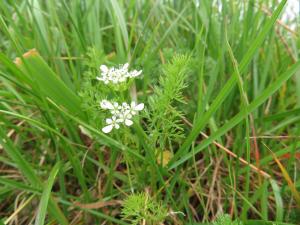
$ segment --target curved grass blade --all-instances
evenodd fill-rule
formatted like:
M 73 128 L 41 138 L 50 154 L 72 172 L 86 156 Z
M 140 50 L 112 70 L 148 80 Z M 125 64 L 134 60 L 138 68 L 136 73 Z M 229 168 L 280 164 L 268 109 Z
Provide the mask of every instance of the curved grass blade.
M 284 207 L 283 206 L 283 201 L 281 196 L 280 189 L 278 185 L 275 180 L 271 179 L 270 178 L 270 183 L 273 190 L 274 195 L 275 199 L 276 207 L 276 221 L 282 221 L 283 219 L 284 212 L 283 211 Z
M 48 204 L 50 198 L 52 186 L 53 186 L 55 179 L 60 169 L 60 162 L 57 162 L 55 166 L 53 168 L 50 173 L 49 178 L 42 194 L 41 199 L 39 206 L 39 208 L 35 222 L 35 225 L 43 225 L 45 220 Z
M 39 90 L 38 91 L 43 93 L 47 97 L 48 97 L 58 104 L 68 109 L 74 115 L 83 116 L 82 110 L 77 110 L 80 108 L 81 102 L 80 98 L 72 91 L 63 82 L 46 63 L 42 58 L 37 51 L 33 49 L 28 52 L 24 54 L 23 60 L 20 64 L 21 69 L 26 73 L 30 74 L 33 80 L 36 84 Z
M 299 208 L 300 206 L 300 195 L 295 186 L 295 185 L 286 169 L 274 153 L 264 144 L 270 151 L 274 159 L 281 171 L 282 175 L 285 179 L 297 204 Z

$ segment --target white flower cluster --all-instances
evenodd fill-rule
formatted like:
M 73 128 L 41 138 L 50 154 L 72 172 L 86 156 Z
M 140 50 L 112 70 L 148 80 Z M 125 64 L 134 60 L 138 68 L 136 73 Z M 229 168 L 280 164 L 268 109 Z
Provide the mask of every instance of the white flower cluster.
M 101 108 L 106 110 L 110 110 L 112 117 L 106 119 L 106 126 L 102 128 L 103 133 L 108 133 L 112 131 L 113 128 L 119 129 L 120 128 L 120 124 L 125 124 L 126 126 L 130 126 L 133 124 L 132 117 L 135 115 L 144 108 L 144 104 L 143 103 L 137 104 L 133 101 L 130 105 L 124 102 L 120 105 L 116 102 L 111 102 L 107 100 L 103 100 L 99 103 Z
M 130 71 L 128 70 L 129 64 L 127 63 L 123 65 L 121 65 L 117 68 L 113 67 L 109 68 L 105 65 L 101 65 L 100 68 L 101 72 L 101 76 L 96 77 L 97 79 L 98 80 L 104 82 L 105 84 L 109 84 L 110 83 L 115 84 L 122 83 L 127 81 L 127 79 L 134 78 L 142 74 L 142 70 L 136 70 Z

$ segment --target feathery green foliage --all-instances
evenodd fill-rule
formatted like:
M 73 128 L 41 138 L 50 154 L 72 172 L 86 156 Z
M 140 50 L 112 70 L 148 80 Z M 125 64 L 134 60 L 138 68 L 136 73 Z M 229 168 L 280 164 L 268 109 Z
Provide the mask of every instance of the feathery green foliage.
M 243 225 L 243 223 L 237 220 L 232 221 L 229 215 L 227 214 L 222 214 L 218 216 L 216 220 L 211 224 L 214 225 Z
M 171 60 L 171 61 L 163 66 L 162 71 L 163 75 L 159 76 L 159 85 L 156 85 L 153 90 L 153 94 L 149 97 L 148 102 L 149 108 L 147 114 L 147 119 L 149 123 L 148 131 L 151 136 L 151 140 L 154 145 L 159 145 L 161 149 L 168 148 L 172 148 L 172 142 L 179 142 L 184 136 L 184 131 L 183 124 L 181 119 L 182 113 L 176 106 L 177 103 L 181 103 L 186 104 L 182 92 L 185 87 L 187 87 L 187 78 L 191 63 L 190 62 L 190 57 L 186 55 L 176 55 Z
M 158 224 L 163 222 L 168 215 L 168 211 L 166 207 L 160 203 L 155 201 L 149 194 L 145 193 L 136 193 L 138 194 L 133 194 L 129 196 L 124 200 L 123 204 L 122 213 L 122 217 L 126 220 L 130 221 L 133 225 L 141 224 L 144 220 L 146 224 Z

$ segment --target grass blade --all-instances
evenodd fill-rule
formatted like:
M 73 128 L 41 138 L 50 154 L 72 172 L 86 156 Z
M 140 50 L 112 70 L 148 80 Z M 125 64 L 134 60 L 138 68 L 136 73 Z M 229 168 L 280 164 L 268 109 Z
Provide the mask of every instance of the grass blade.
M 283 211 L 284 207 L 283 206 L 283 201 L 281 195 L 280 189 L 278 185 L 275 180 L 271 179 L 270 182 L 271 186 L 273 190 L 274 195 L 276 204 L 276 221 L 282 221 L 283 219 L 284 212 Z
M 34 83 L 30 84 L 32 87 L 38 89 L 37 92 L 42 92 L 46 98 L 48 97 L 58 104 L 68 109 L 72 114 L 77 115 L 83 117 L 83 113 L 79 109 L 81 103 L 79 97 L 65 85 L 51 69 L 41 57 L 37 51 L 33 49 L 23 55 L 23 62 L 19 61 L 20 68 L 29 76 L 30 76 Z M 43 71 L 43 73 L 40 72 Z
M 35 222 L 35 225 L 43 225 L 44 223 L 47 209 L 49 200 L 51 194 L 51 190 L 55 180 L 57 174 L 58 174 L 60 167 L 60 162 L 58 162 L 53 168 L 50 173 L 49 178 L 42 194 L 41 200 L 39 206 L 39 208 Z
M 294 183 L 289 175 L 287 171 L 283 165 L 274 153 L 264 144 L 270 151 L 274 159 L 281 171 L 283 176 L 287 182 L 288 185 L 296 202 L 298 205 L 299 208 L 300 206 L 300 194 L 297 190 Z

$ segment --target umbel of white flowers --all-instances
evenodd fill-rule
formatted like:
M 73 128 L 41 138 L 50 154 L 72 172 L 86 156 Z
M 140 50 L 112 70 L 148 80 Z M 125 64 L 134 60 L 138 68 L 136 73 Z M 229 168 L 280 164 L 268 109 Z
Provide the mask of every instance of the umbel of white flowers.
M 104 84 L 111 84 L 109 83 L 115 84 L 122 83 L 127 81 L 127 79 L 134 78 L 142 74 L 142 70 L 137 70 L 129 71 L 128 69 L 129 65 L 127 62 L 126 64 L 120 65 L 117 68 L 115 67 L 108 68 L 106 65 L 102 65 L 100 66 L 101 76 L 96 77 L 97 79 L 98 80 L 104 82 Z
M 133 124 L 132 117 L 136 115 L 137 115 L 138 111 L 139 111 L 143 110 L 144 106 L 144 104 L 143 103 L 137 104 L 137 103 L 133 101 L 130 105 L 124 102 L 120 104 L 116 102 L 111 102 L 107 100 L 102 100 L 100 103 L 100 107 L 105 110 L 109 110 L 112 115 L 112 117 L 106 119 L 106 126 L 103 127 L 102 130 L 104 133 L 108 133 L 112 131 L 113 128 L 118 129 L 120 128 L 120 124 L 125 124 L 126 126 L 130 126 Z

